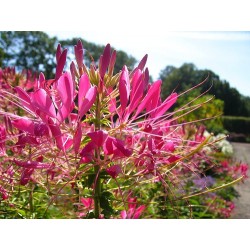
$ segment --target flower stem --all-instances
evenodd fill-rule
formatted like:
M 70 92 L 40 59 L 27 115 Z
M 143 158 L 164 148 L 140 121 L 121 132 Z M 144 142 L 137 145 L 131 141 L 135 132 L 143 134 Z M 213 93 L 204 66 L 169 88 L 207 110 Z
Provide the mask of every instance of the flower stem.
M 34 208 L 33 199 L 33 187 L 32 183 L 30 183 L 30 188 L 29 197 L 29 201 L 30 215 L 32 219 L 33 217 Z
M 94 190 L 94 212 L 95 218 L 97 218 L 98 220 L 100 213 L 100 203 L 101 187 L 101 183 L 99 174 L 100 168 L 99 166 L 95 166 L 95 168 L 94 169 L 96 178 Z
M 100 170 L 101 167 L 99 165 L 95 165 L 94 168 L 95 177 L 94 192 L 94 215 L 98 220 L 100 213 L 100 201 L 101 189 Z M 101 122 L 101 110 L 100 103 L 101 95 L 100 92 L 97 96 L 96 107 L 96 114 L 95 131 L 97 131 L 101 129 L 101 125 L 100 120 Z M 96 149 L 95 156 L 97 160 L 97 162 L 100 162 L 100 148 Z

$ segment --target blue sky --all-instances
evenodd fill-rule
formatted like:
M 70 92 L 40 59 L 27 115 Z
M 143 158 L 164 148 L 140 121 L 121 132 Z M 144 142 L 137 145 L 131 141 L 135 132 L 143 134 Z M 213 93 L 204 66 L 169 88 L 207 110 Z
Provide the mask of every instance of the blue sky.
M 160 33 L 126 33 L 125 37 L 120 32 L 110 33 L 100 31 L 90 30 L 86 32 L 76 31 L 52 31 L 46 32 L 51 36 L 55 35 L 60 38 L 68 38 L 77 37 L 82 38 L 88 41 L 103 45 L 109 43 L 117 49 L 123 50 L 127 53 L 132 55 L 138 60 L 146 54 L 149 56 L 147 66 L 155 81 L 159 75 L 160 71 L 168 65 L 179 67 L 186 62 L 195 64 L 198 69 L 209 69 L 220 76 L 220 78 L 229 82 L 231 86 L 236 88 L 241 94 L 250 96 L 250 32 L 231 31 L 223 32 L 219 31 L 213 32 L 204 31 L 200 32 L 192 32 L 184 31 L 174 32 L 168 31 Z

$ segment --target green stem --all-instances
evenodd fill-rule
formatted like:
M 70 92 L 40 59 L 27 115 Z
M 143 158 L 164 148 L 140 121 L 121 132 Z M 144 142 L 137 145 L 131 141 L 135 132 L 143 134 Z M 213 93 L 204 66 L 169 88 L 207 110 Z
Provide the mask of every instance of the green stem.
M 30 187 L 29 198 L 29 204 L 30 210 L 31 218 L 33 218 L 34 207 L 33 202 L 33 187 L 32 183 L 30 183 Z
M 96 181 L 95 179 L 94 196 L 94 212 L 95 218 L 97 218 L 98 220 L 100 213 L 100 203 L 101 187 L 101 183 L 99 174 L 100 168 L 99 166 L 95 166 L 94 171 L 95 171 Z
M 94 215 L 98 220 L 100 213 L 100 201 L 101 189 L 100 170 L 100 166 L 98 165 L 97 164 L 94 168 L 95 177 L 94 194 Z M 95 127 L 95 131 L 97 131 L 101 129 L 101 125 L 100 121 L 101 119 L 100 100 L 101 97 L 100 92 L 97 96 L 96 109 L 96 118 Z M 95 156 L 97 160 L 97 162 L 100 162 L 100 149 L 96 149 Z

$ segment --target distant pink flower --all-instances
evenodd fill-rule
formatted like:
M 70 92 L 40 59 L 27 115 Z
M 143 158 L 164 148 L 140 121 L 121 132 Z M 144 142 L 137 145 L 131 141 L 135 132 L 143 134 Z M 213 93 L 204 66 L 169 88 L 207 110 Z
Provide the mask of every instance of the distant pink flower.
M 111 177 L 115 179 L 120 173 L 122 173 L 121 167 L 118 165 L 114 165 L 106 169 L 107 172 Z
M 29 170 L 29 168 L 25 168 L 22 173 L 21 175 L 20 184 L 22 185 L 26 185 L 31 179 L 31 175 L 33 174 L 34 170 L 34 168 L 30 168 Z
M 87 198 L 81 197 L 80 200 L 83 205 L 88 209 L 92 208 L 94 203 L 94 200 L 91 198 Z
M 249 167 L 247 164 L 240 164 L 240 170 L 242 175 L 246 178 L 248 178 L 247 174 Z
M 14 159 L 14 163 L 19 166 L 24 168 L 31 169 L 47 169 L 51 167 L 51 164 L 39 162 L 37 161 L 22 161 Z
M 9 196 L 6 190 L 0 185 L 0 193 L 2 197 L 2 200 L 4 200 L 8 199 Z
M 147 207 L 144 205 L 137 206 L 137 199 L 135 198 L 130 197 L 129 199 L 128 197 L 128 208 L 127 212 L 126 210 L 121 211 L 120 215 L 122 219 L 138 219 L 141 215 L 145 209 Z
M 6 132 L 5 127 L 1 125 L 0 126 L 0 156 L 2 156 L 6 154 L 5 151 L 6 149 L 5 148 Z

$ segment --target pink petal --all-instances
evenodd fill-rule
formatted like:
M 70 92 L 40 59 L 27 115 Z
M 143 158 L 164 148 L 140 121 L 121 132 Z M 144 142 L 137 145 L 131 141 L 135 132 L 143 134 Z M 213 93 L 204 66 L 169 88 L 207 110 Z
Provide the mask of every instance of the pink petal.
M 44 88 L 44 84 L 46 79 L 45 78 L 44 74 L 42 73 L 40 73 L 39 76 L 39 81 L 38 88 Z
M 35 137 L 34 136 L 26 135 L 20 135 L 18 138 L 18 140 L 16 144 L 15 145 L 19 153 L 20 152 L 21 154 L 22 149 L 27 145 L 32 146 L 39 145 L 39 143 Z
M 14 162 L 17 166 L 30 169 L 46 169 L 51 167 L 51 164 L 45 163 L 34 161 L 21 161 L 14 159 Z
M 59 149 L 64 151 L 65 150 L 63 140 L 62 134 L 60 129 L 58 125 L 53 123 L 53 122 L 50 118 L 48 121 L 49 127 L 54 138 L 55 138 L 56 142 L 56 144 L 58 148 Z
M 120 101 L 123 113 L 126 108 L 128 102 L 130 91 L 130 85 L 128 71 L 126 66 L 124 66 L 122 70 L 122 73 L 119 81 L 119 85 Z
M 87 74 L 85 72 L 81 77 L 79 83 L 78 101 L 78 105 L 79 111 L 82 107 L 82 104 L 85 97 L 88 91 L 91 87 L 90 81 Z
M 31 176 L 34 171 L 34 170 L 33 168 L 29 169 L 26 168 L 26 170 L 25 168 L 21 175 L 20 184 L 22 185 L 26 185 L 29 181 L 31 178 Z
M 75 77 L 78 76 L 78 71 L 77 73 L 76 67 L 73 61 L 72 61 L 70 65 L 70 70 L 72 77 L 73 80 L 75 80 Z
M 112 76 L 113 74 L 114 67 L 116 60 L 116 53 L 115 49 L 112 53 L 109 65 L 108 72 L 109 76 Z
M 142 72 L 146 64 L 148 55 L 146 54 L 141 60 L 136 68 L 132 71 L 131 75 L 134 75 L 135 71 L 139 69 L 140 69 Z
M 113 154 L 116 148 L 113 142 L 114 142 L 114 138 L 109 136 L 108 137 L 105 142 L 103 146 L 104 153 L 107 155 L 109 155 Z
M 122 219 L 126 219 L 127 218 L 127 214 L 126 210 L 122 210 L 120 214 Z
M 181 159 L 181 157 L 176 155 L 172 155 L 174 156 L 171 156 L 166 160 L 170 163 L 172 163 L 180 159 Z
M 104 131 L 100 130 L 99 131 L 91 132 L 87 134 L 90 137 L 92 142 L 98 147 L 102 147 L 104 143 L 108 136 L 108 133 Z
M 48 96 L 47 92 L 43 89 L 39 89 L 33 93 L 31 93 L 31 103 L 37 108 L 51 117 L 57 118 L 56 117 L 56 113 L 55 108 L 50 97 Z
M 178 93 L 173 93 L 159 106 L 160 107 L 156 109 L 152 116 L 152 117 L 157 118 L 162 116 L 172 105 L 176 103 L 178 95 L 176 94 Z
M 141 60 L 138 66 L 136 67 L 142 71 L 143 70 L 145 66 L 147 61 L 148 55 L 146 54 Z
M 84 147 L 80 153 L 80 156 L 82 156 L 80 163 L 88 163 L 92 160 L 93 160 L 94 153 L 94 149 L 96 148 L 95 144 L 92 142 L 88 142 L 90 143 L 87 143 L 85 147 Z
M 73 144 L 73 140 L 69 135 L 65 134 L 62 136 L 63 144 L 63 146 L 64 150 L 68 150 Z
M 59 78 L 58 82 L 57 89 L 61 97 L 63 104 L 65 104 L 67 106 L 71 106 L 72 102 L 73 102 L 74 90 L 74 85 L 71 76 L 69 72 L 66 72 Z
M 99 70 L 101 78 L 103 78 L 109 65 L 110 61 L 111 53 L 111 49 L 110 44 L 107 44 L 101 57 L 100 58 L 100 68 Z
M 144 92 L 146 95 L 147 90 L 148 92 L 149 80 L 149 72 L 148 68 L 146 68 L 144 74 Z
M 110 113 L 114 113 L 116 110 L 116 99 L 115 98 L 111 98 L 110 97 L 109 102 L 108 108 Z
M 104 153 L 107 155 L 115 154 L 113 155 L 116 156 L 125 156 L 129 157 L 132 153 L 132 150 L 126 149 L 124 146 L 122 141 L 113 137 L 108 136 L 103 146 Z
M 141 99 L 143 95 L 144 87 L 144 83 L 142 79 L 142 73 L 140 69 L 137 69 L 134 74 L 131 82 L 132 86 L 131 96 L 130 99 L 131 99 L 129 107 L 129 113 L 131 114 L 135 109 L 141 100 Z
M 56 53 L 56 57 L 57 65 L 61 56 L 62 52 L 61 44 L 59 43 L 57 47 Z
M 65 66 L 67 55 L 67 49 L 65 49 L 61 54 L 59 59 L 57 63 L 56 70 L 55 80 L 56 79 L 58 79 L 61 75 L 63 71 L 64 66 Z
M 93 199 L 91 198 L 85 198 L 81 197 L 80 200 L 85 207 L 89 209 L 89 207 L 90 209 L 93 202 Z
M 142 205 L 138 207 L 135 211 L 134 216 L 133 214 L 133 219 L 138 219 L 144 210 L 145 210 L 146 206 L 144 205 Z
M 159 80 L 152 84 L 148 92 L 144 98 L 141 102 L 137 109 L 136 113 L 133 118 L 136 118 L 137 115 L 141 113 L 144 109 L 154 102 L 154 105 L 156 105 L 156 100 L 158 103 L 158 100 L 160 95 L 160 91 L 161 83 L 163 83 Z M 150 107 L 152 111 L 153 105 L 150 106 Z
M 74 46 L 74 49 L 76 61 L 79 68 L 82 67 L 83 67 L 83 58 L 84 54 L 83 51 L 84 53 L 83 46 L 81 40 L 78 40 L 77 45 Z
M 27 118 L 21 118 L 19 119 L 13 120 L 12 123 L 13 126 L 18 129 L 29 133 L 29 134 L 34 135 L 34 122 L 31 120 Z
M 155 154 L 156 153 L 156 149 L 155 142 L 151 137 L 148 141 L 148 147 L 152 154 Z
M 0 184 L 0 193 L 2 196 L 2 200 L 5 200 L 9 198 L 7 197 L 9 197 L 7 192 Z
M 84 114 L 91 108 L 95 101 L 97 93 L 97 89 L 95 85 L 94 87 L 91 87 L 88 91 L 86 95 L 84 100 L 82 101 L 81 106 L 81 107 L 78 112 L 79 112 L 79 114 L 80 120 Z
M 124 147 L 123 142 L 121 140 L 117 139 L 114 141 L 114 144 L 117 148 L 123 155 L 128 157 L 131 156 L 132 152 L 132 150 L 130 150 Z
M 48 127 L 45 123 L 41 122 L 34 122 L 34 135 L 37 136 L 49 136 L 49 131 Z
M 57 90 L 61 98 L 62 104 L 62 105 L 59 109 L 60 119 L 62 122 L 65 118 L 69 117 L 68 116 L 71 112 L 74 106 L 73 107 L 74 93 L 74 85 L 71 76 L 68 72 L 66 72 L 60 77 L 58 81 Z
M 137 203 L 137 198 L 130 197 L 126 200 L 128 200 L 128 207 L 130 210 L 134 210 L 136 208 L 137 204 L 136 201 Z
M 146 112 L 150 112 L 151 117 L 155 112 L 157 106 L 161 105 L 160 91 L 160 87 L 159 89 L 155 89 L 155 91 L 152 97 L 146 104 Z M 152 86 L 152 84 L 149 89 L 149 92 L 150 90 Z
M 169 142 L 166 142 L 164 147 L 167 151 L 174 152 L 175 148 L 175 146 L 173 142 L 171 141 L 167 141 Z
M 113 178 L 115 179 L 119 174 L 120 173 L 122 173 L 121 167 L 118 165 L 114 165 L 106 169 L 107 173 Z
M 19 99 L 22 105 L 29 110 L 33 111 L 34 113 L 35 109 L 32 105 L 31 102 L 30 97 L 21 87 L 17 86 L 16 88 L 15 86 L 15 91 L 16 91 L 19 97 Z
M 5 127 L 0 125 L 0 156 L 4 156 L 6 153 L 5 144 L 6 136 L 6 132 Z

